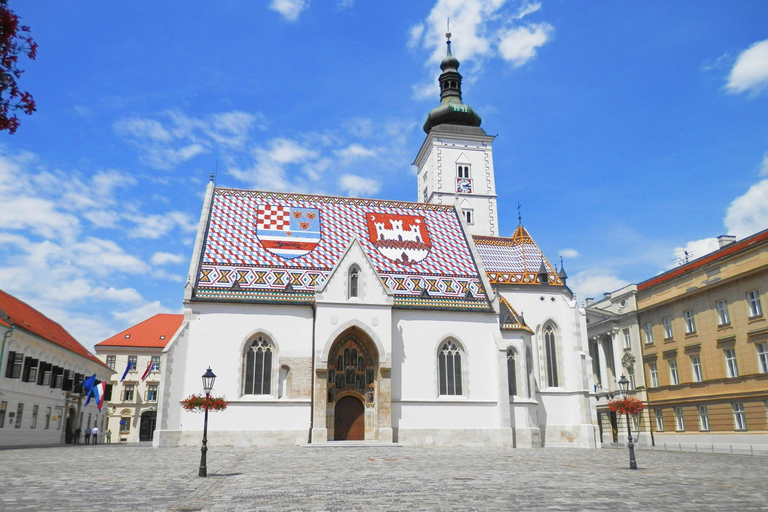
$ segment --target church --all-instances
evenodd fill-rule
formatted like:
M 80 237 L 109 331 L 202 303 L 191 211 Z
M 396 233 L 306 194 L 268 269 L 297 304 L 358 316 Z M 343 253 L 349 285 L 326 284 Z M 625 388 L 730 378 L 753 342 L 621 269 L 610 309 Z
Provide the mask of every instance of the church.
M 480 116 L 462 100 L 459 62 L 452 54 L 449 33 L 446 56 L 441 62 L 440 105 L 430 112 L 424 125 L 426 137 L 416 157 L 418 203 L 221 188 L 208 184 L 186 287 L 183 324 L 165 348 L 155 446 L 200 445 L 204 417 L 181 409 L 180 400 L 201 390 L 201 376 L 209 366 L 217 376 L 212 396 L 224 396 L 230 403 L 225 412 L 211 413 L 208 426 L 211 445 L 313 444 L 346 441 L 416 445 L 594 448 L 598 446 L 593 386 L 584 312 L 566 285 L 566 273 L 553 267 L 520 222 L 511 238 L 500 237 L 491 137 L 482 129 Z

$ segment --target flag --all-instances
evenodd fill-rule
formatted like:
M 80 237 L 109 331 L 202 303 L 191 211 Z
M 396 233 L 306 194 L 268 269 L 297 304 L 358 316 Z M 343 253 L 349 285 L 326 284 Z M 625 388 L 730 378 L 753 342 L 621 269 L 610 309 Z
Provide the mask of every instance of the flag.
M 96 382 L 96 375 L 94 374 L 84 380 L 82 385 L 84 393 L 86 397 L 86 401 L 84 406 L 87 406 L 90 400 L 91 396 L 91 392 Z
M 131 364 L 130 359 L 126 366 L 125 370 L 120 380 L 121 383 L 126 377 L 131 368 Z
M 150 360 L 145 371 L 142 376 L 141 380 L 144 381 L 149 375 L 151 370 L 152 364 L 151 358 Z
M 107 386 L 106 382 L 100 382 L 94 386 L 91 393 L 94 399 L 97 404 L 98 410 L 101 411 L 104 401 L 106 390 L 106 386 Z

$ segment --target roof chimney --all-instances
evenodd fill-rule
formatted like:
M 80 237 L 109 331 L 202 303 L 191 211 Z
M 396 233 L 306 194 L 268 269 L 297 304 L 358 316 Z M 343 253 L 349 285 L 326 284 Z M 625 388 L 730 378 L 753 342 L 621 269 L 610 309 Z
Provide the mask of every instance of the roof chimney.
M 736 241 L 736 237 L 733 235 L 721 235 L 717 237 L 717 238 L 719 246 L 721 249 L 729 245 L 734 243 Z

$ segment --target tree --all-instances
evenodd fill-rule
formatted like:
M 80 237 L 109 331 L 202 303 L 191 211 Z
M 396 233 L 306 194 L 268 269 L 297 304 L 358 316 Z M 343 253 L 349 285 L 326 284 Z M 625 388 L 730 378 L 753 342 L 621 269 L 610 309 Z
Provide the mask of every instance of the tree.
M 25 55 L 34 61 L 38 46 L 33 40 L 30 34 L 30 27 L 19 24 L 19 18 L 7 5 L 9 0 L 0 0 L 0 131 L 8 130 L 10 134 L 15 133 L 20 123 L 14 111 L 19 110 L 29 115 L 36 111 L 36 105 L 32 95 L 28 92 L 20 90 L 17 81 L 24 72 L 18 68 L 18 61 L 19 55 Z

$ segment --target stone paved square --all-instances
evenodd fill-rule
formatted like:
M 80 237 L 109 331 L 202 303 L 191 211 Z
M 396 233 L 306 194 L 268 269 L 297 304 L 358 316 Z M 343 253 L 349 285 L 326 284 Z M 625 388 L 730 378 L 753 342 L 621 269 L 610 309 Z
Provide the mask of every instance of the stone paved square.
M 188 448 L 156 449 L 146 445 L 104 445 L 0 450 L 0 511 L 181 511 L 324 510 L 663 510 L 687 511 L 714 510 L 731 511 L 768 510 L 767 456 L 638 451 L 639 471 L 629 471 L 627 450 L 618 449 L 587 450 L 565 449 L 524 450 L 471 448 L 358 447 L 324 448 L 288 447 L 252 448 L 210 447 L 207 478 L 197 477 L 200 449 Z

